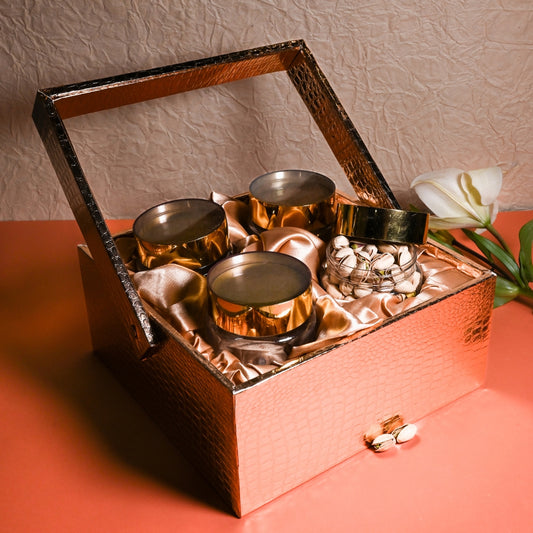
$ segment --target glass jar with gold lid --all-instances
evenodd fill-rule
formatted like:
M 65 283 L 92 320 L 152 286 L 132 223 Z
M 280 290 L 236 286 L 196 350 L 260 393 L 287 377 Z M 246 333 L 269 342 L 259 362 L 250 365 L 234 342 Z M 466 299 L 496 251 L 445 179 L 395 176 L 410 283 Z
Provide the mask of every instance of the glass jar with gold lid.
M 315 315 L 313 301 L 311 272 L 303 262 L 291 256 L 276 252 L 249 252 L 231 256 L 218 262 L 208 273 L 207 280 L 210 302 L 210 342 L 214 342 L 218 349 L 228 349 L 244 362 L 255 364 L 273 364 L 285 361 L 293 346 L 309 342 L 315 336 Z
M 418 247 L 426 241 L 428 226 L 428 214 L 422 213 L 347 204 L 339 204 L 337 212 L 336 235 L 329 243 L 326 250 L 326 265 L 321 277 L 322 285 L 330 295 L 339 300 L 347 300 L 361 298 L 377 293 L 394 293 L 408 297 L 417 294 L 423 282 L 423 276 L 418 264 L 417 258 L 422 249 Z

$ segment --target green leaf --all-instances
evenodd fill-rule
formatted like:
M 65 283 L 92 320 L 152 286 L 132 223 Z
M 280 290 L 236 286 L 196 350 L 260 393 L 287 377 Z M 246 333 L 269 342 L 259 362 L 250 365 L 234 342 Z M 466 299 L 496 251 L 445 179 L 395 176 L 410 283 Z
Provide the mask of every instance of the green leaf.
M 507 303 L 513 299 L 508 299 L 502 298 L 495 296 L 493 304 L 493 307 L 494 309 L 499 307 Z
M 520 293 L 519 287 L 510 281 L 497 275 L 496 281 L 496 285 L 494 303 L 494 308 L 501 306 L 517 297 Z
M 531 220 L 522 227 L 519 232 L 520 246 L 519 259 L 521 278 L 527 283 L 533 281 L 532 247 L 533 239 L 533 220 Z
M 449 231 L 445 230 L 433 230 L 429 232 L 435 239 L 444 244 L 448 244 L 452 245 L 455 240 L 453 236 Z
M 445 246 L 455 251 L 457 251 L 452 244 L 453 238 L 452 236 L 452 240 L 450 240 L 447 235 L 443 235 L 441 231 L 429 231 L 428 236 L 432 238 L 436 241 Z M 445 232 L 448 233 L 450 232 Z
M 468 237 L 472 239 L 484 255 L 492 262 L 494 261 L 494 257 L 498 259 L 509 272 L 516 280 L 518 284 L 522 287 L 526 286 L 520 275 L 520 269 L 513 256 L 488 239 L 479 234 L 467 229 L 463 229 L 463 231 Z

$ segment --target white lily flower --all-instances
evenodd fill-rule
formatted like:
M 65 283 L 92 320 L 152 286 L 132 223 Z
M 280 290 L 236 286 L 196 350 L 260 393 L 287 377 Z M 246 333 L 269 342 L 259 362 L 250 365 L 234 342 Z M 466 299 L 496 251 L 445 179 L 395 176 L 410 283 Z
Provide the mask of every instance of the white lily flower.
M 482 169 L 468 171 L 452 168 L 439 170 L 425 173 L 415 178 L 411 184 L 422 202 L 433 212 L 435 216 L 430 217 L 430 229 L 479 228 L 485 228 L 495 220 L 498 210 L 497 200 L 502 184 L 502 171 L 498 166 Z

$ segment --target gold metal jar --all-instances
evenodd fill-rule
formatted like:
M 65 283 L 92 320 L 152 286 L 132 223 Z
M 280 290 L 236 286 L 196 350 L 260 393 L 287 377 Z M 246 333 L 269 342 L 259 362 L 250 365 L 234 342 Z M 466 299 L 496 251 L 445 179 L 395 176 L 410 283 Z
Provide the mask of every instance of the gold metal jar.
M 250 200 L 251 223 L 258 231 L 287 226 L 302 228 L 317 234 L 331 229 L 335 221 L 335 199 L 336 187 L 334 182 L 329 178 L 316 172 L 303 170 L 283 170 L 268 173 L 254 179 L 249 186 Z
M 209 200 L 192 198 L 174 200 L 157 205 L 142 213 L 134 222 L 133 230 L 137 243 L 139 258 L 144 267 L 151 268 L 171 263 L 175 263 L 197 271 L 205 270 L 228 253 L 230 249 L 227 220 L 223 207 Z
M 210 300 L 211 339 L 221 349 L 228 349 L 245 362 L 260 364 L 280 363 L 285 360 L 292 347 L 313 340 L 315 333 L 315 317 L 313 301 L 311 272 L 305 264 L 292 256 L 276 252 L 249 252 L 231 256 L 219 262 L 208 272 L 207 281 Z
M 208 274 L 207 281 L 210 294 L 212 316 L 216 325 L 228 332 L 243 336 L 254 337 L 262 337 L 283 334 L 295 329 L 308 319 L 312 311 L 312 295 L 311 274 L 307 266 L 296 258 L 276 252 L 250 252 L 229 257 L 215 265 Z

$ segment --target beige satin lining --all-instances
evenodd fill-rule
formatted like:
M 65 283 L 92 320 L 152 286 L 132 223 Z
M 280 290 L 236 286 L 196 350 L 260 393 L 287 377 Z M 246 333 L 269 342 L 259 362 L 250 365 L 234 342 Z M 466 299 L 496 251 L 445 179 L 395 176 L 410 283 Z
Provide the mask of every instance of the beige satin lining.
M 314 276 L 313 289 L 318 325 L 318 335 L 314 342 L 293 348 L 289 361 L 313 351 L 346 341 L 363 331 L 378 325 L 388 318 L 421 304 L 463 284 L 472 278 L 453 265 L 432 256 L 426 252 L 419 257 L 419 264 L 424 276 L 424 282 L 419 294 L 411 298 L 387 293 L 372 295 L 349 302 L 340 302 L 333 299 L 318 283 L 318 274 L 324 257 L 325 243 L 314 235 L 304 230 L 295 228 L 278 228 L 266 231 L 258 235 L 249 235 L 240 220 L 245 220 L 249 210 L 244 203 L 214 193 L 213 199 L 224 206 L 228 219 L 231 241 L 235 252 L 258 250 L 282 252 L 298 258 L 308 265 Z M 134 283 L 141 297 L 148 302 L 166 318 L 189 343 L 233 383 L 238 384 L 270 371 L 276 367 L 245 364 L 230 352 L 215 353 L 211 346 L 202 338 L 201 331 L 205 327 L 207 314 L 207 291 L 206 280 L 202 275 L 175 264 L 171 264 L 149 270 L 132 273 Z M 131 249 L 127 245 L 118 247 L 122 249 Z

